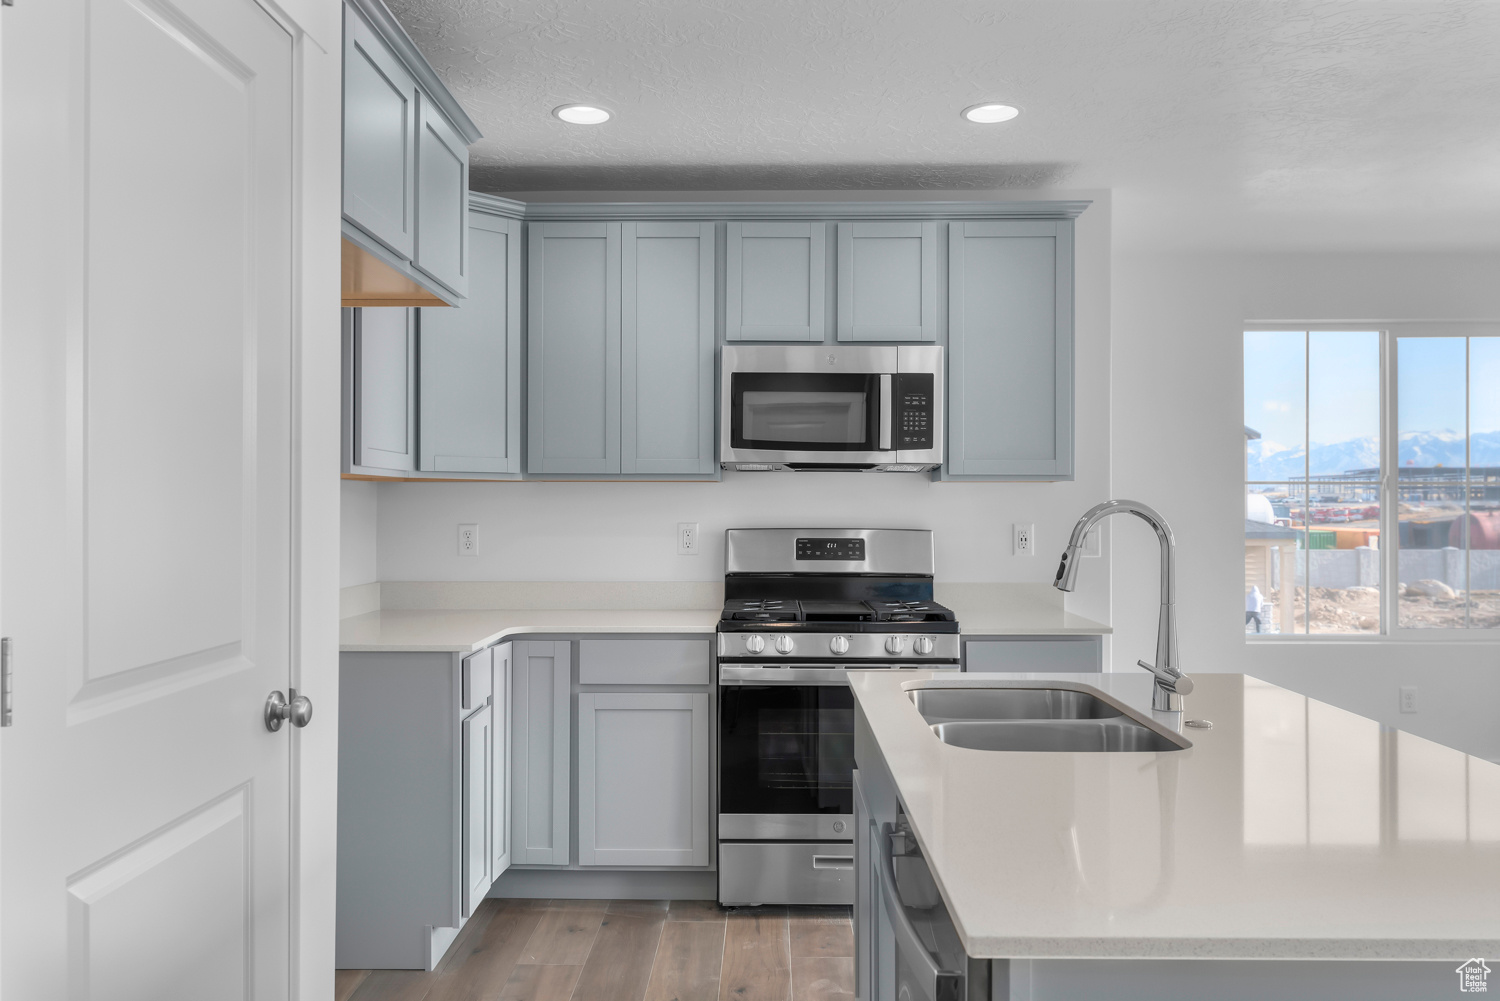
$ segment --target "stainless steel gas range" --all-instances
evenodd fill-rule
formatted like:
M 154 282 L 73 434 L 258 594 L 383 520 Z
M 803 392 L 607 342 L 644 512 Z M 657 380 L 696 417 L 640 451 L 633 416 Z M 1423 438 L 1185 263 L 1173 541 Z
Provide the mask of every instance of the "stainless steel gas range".
M 736 529 L 727 531 L 726 602 L 717 633 L 719 665 L 719 901 L 725 904 L 802 904 L 853 903 L 853 697 L 846 678 L 849 670 L 959 669 L 959 626 L 952 612 L 932 600 L 934 564 L 931 532 L 921 530 L 799 529 Z

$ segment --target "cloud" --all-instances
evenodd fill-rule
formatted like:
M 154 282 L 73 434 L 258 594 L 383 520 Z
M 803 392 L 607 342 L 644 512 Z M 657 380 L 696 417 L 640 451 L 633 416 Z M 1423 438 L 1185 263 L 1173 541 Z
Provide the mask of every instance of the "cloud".
M 1292 410 L 1292 405 L 1286 401 L 1267 400 L 1263 402 L 1263 407 L 1267 412 L 1288 413 Z

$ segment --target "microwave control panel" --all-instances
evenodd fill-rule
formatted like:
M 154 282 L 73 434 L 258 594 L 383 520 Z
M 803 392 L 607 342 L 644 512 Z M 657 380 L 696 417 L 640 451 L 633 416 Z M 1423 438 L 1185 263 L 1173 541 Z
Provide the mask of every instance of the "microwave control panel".
M 934 412 L 934 375 L 930 373 L 897 373 L 894 379 L 894 430 L 895 447 L 899 450 L 921 450 L 934 448 L 934 428 L 937 416 Z

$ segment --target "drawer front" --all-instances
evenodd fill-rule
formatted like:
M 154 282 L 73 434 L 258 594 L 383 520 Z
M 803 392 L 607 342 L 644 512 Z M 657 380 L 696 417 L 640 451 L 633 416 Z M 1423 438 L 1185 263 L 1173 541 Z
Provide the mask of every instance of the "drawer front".
M 719 846 L 719 902 L 726 905 L 757 904 L 853 904 L 855 895 L 854 849 L 852 842 L 759 842 L 749 843 L 721 842 Z
M 1097 636 L 1058 636 L 1054 637 L 1024 637 L 977 640 L 971 639 L 964 643 L 964 671 L 1092 673 L 1102 671 L 1102 639 Z
M 492 662 L 493 648 L 487 648 L 464 659 L 462 673 L 462 709 L 467 712 L 484 705 L 492 694 Z
M 582 640 L 579 644 L 579 680 L 581 684 L 629 684 L 708 685 L 712 680 L 712 649 L 710 639 L 686 640 Z

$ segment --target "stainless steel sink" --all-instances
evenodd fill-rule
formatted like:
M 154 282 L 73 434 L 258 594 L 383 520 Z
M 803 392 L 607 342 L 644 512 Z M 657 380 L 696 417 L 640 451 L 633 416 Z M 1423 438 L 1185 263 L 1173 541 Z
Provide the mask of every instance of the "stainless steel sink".
M 1181 750 L 1188 746 L 1117 714 L 1115 719 L 1055 719 L 1033 720 L 1005 719 L 961 720 L 934 724 L 931 728 L 940 740 L 950 745 L 978 750 L 1001 751 L 1099 752 L 1137 752 Z
M 920 688 L 911 691 L 911 699 L 928 724 L 978 720 L 1012 721 L 1017 720 L 1086 720 L 1120 718 L 1122 710 L 1085 692 L 1061 689 L 976 687 L 972 688 Z

